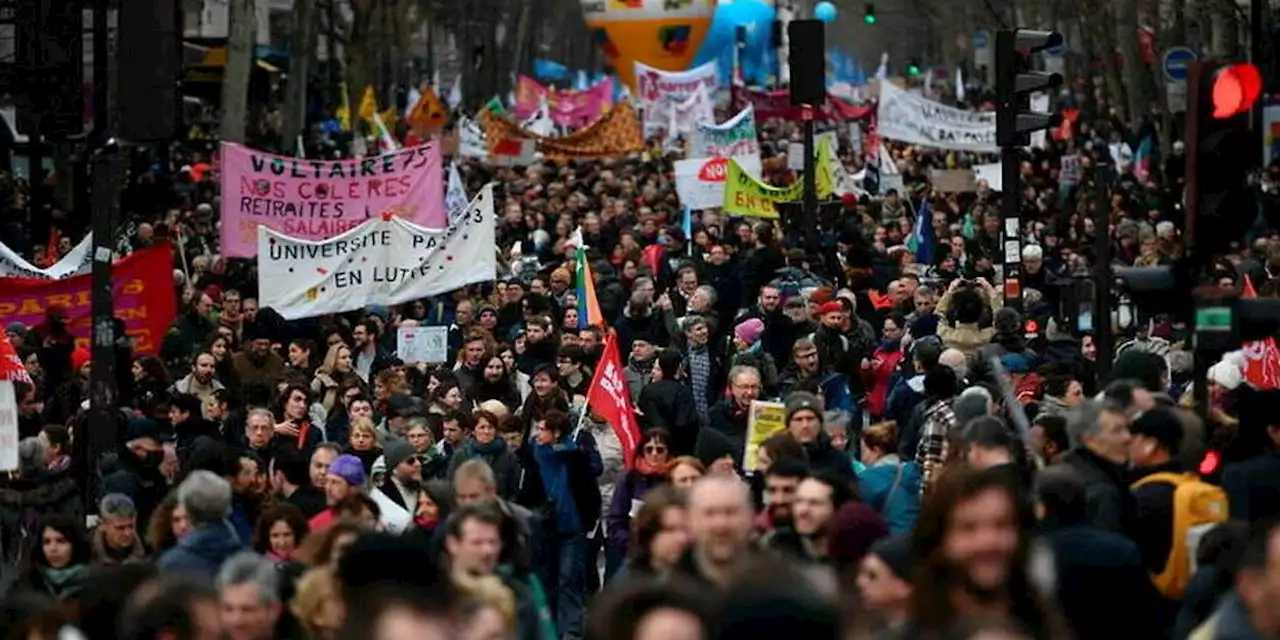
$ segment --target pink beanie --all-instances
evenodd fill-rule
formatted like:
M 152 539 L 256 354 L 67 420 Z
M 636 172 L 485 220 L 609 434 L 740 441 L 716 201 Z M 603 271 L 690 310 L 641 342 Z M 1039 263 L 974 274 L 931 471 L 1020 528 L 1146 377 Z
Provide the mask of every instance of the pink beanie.
M 745 343 L 750 344 L 754 344 L 760 337 L 764 330 L 764 324 L 762 320 L 758 318 L 750 318 L 736 325 L 735 332 L 735 337 Z

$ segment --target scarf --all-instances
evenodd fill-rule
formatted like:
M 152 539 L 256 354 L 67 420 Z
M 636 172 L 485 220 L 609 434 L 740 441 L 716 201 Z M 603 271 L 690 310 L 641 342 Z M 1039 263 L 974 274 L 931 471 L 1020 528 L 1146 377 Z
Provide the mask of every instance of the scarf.
M 268 551 L 266 555 L 269 560 L 276 563 L 283 563 L 292 561 L 294 551 L 290 551 L 286 553 L 282 554 L 272 551 Z
M 417 528 L 425 532 L 432 532 L 438 526 L 438 520 L 434 518 L 429 518 L 421 516 L 416 516 L 414 519 L 414 523 Z
M 641 455 L 637 455 L 635 463 L 635 468 L 637 472 L 644 475 L 665 477 L 668 473 L 672 463 L 668 461 L 660 465 L 652 465 Z
M 496 438 L 487 444 L 481 443 L 477 440 L 472 439 L 472 447 L 476 454 L 484 456 L 496 456 L 501 454 L 506 448 L 506 442 L 501 438 Z
M 82 564 L 73 564 L 59 569 L 48 566 L 41 567 L 39 570 L 42 577 L 53 593 L 59 594 L 69 587 L 84 579 L 89 569 L 88 565 Z

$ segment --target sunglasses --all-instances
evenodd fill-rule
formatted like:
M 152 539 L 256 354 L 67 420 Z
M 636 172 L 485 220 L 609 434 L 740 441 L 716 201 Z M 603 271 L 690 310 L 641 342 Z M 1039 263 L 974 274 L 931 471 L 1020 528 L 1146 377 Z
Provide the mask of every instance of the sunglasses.
M 644 448 L 644 453 L 663 454 L 667 453 L 668 450 L 666 446 L 660 445 L 646 445 Z
M 425 458 L 422 456 L 411 456 L 405 461 L 412 463 L 420 464 L 420 465 L 425 463 Z

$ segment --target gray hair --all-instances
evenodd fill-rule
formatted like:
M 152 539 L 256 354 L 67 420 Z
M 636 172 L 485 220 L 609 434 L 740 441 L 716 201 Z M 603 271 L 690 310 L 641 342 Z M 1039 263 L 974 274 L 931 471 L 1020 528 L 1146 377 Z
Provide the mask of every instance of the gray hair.
M 848 434 L 853 435 L 853 430 L 851 429 L 852 421 L 852 416 L 849 412 L 840 410 L 826 410 L 823 416 L 823 423 L 827 429 L 844 429 Z
M 280 574 L 273 563 L 257 553 L 246 551 L 241 551 L 224 562 L 216 576 L 216 585 L 219 591 L 244 584 L 255 584 L 258 589 L 258 597 L 264 605 L 280 604 Z
M 712 286 L 704 285 L 696 288 L 694 293 L 696 294 L 700 293 L 706 297 L 709 305 L 715 305 L 717 298 L 717 294 L 715 289 Z
M 270 425 L 275 425 L 275 418 L 271 411 L 265 408 L 258 407 L 249 410 L 246 415 L 246 423 L 250 418 L 261 417 L 266 419 Z
M 1120 404 L 1108 399 L 1102 400 L 1085 400 L 1077 407 L 1067 412 L 1066 417 L 1066 428 L 1072 449 L 1083 446 L 1083 437 L 1097 434 L 1100 428 L 1100 418 L 1103 413 L 1112 413 L 1123 416 L 1125 415 L 1125 410 Z
M 763 380 L 759 371 L 756 367 L 746 365 L 735 365 L 730 370 L 727 378 L 732 385 L 741 375 L 748 373 L 756 376 L 758 380 Z
M 210 471 L 204 470 L 195 470 L 178 486 L 178 501 L 186 510 L 193 527 L 208 523 L 214 523 L 224 520 L 230 515 L 232 508 L 232 490 L 227 480 Z
M 106 517 L 135 518 L 137 514 L 137 510 L 134 502 L 129 496 L 119 493 L 111 493 L 103 497 L 99 504 L 99 512 L 101 516 Z
M 497 489 L 496 477 L 491 466 L 482 459 L 474 458 L 459 465 L 452 475 L 452 479 L 455 489 L 461 479 L 479 480 L 488 489 Z
M 23 438 L 18 445 L 19 468 L 22 470 L 38 470 L 45 467 L 45 463 L 46 447 L 36 435 L 31 437 Z

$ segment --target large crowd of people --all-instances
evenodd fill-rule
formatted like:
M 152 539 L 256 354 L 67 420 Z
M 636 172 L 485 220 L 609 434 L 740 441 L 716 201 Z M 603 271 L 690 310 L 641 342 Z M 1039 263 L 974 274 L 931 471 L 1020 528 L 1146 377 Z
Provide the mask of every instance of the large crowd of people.
M 1092 263 L 1095 234 L 1110 233 L 1116 264 L 1161 264 L 1179 255 L 1180 143 L 1141 181 L 1132 177 L 1127 143 L 1142 132 L 1082 117 L 1070 135 L 1026 154 L 1022 208 L 1023 305 L 1006 307 L 996 279 L 1005 259 L 997 194 L 981 181 L 973 192 L 940 193 L 929 184 L 930 169 L 972 166 L 978 157 L 887 142 L 904 180 L 902 191 L 844 197 L 838 227 L 823 229 L 836 252 L 807 254 L 788 225 L 700 211 L 685 230 L 668 154 L 507 168 L 460 160 L 469 188 L 496 181 L 502 273 L 497 281 L 398 306 L 289 322 L 258 304 L 255 264 L 217 256 L 217 182 L 201 140 L 175 146 L 173 158 L 133 174 L 123 196 L 131 248 L 178 241 L 189 264 L 174 264 L 182 309 L 156 355 L 135 355 L 121 346 L 119 447 L 98 459 L 75 455 L 86 421 L 90 353 L 70 340 L 54 308 L 43 325 L 5 327 L 35 384 L 18 384 L 21 468 L 0 482 L 5 637 L 310 639 L 375 638 L 674 640 L 760 638 L 1280 638 L 1280 531 L 1271 522 L 1280 509 L 1280 429 L 1269 416 L 1277 391 L 1252 389 L 1238 359 L 1223 359 L 1205 380 L 1191 380 L 1182 325 L 1149 317 L 1123 353 L 1101 353 L 1067 301 Z M 616 433 L 585 401 L 606 340 L 618 347 L 641 435 L 629 466 Z M 1247 274 L 1265 296 L 1275 291 L 1280 239 L 1263 233 L 1218 262 L 1219 284 L 1239 287 Z M 395 351 L 399 327 L 447 326 L 450 363 L 404 363 Z M 783 151 L 799 132 L 788 122 L 760 123 L 766 181 L 792 180 Z M 586 247 L 604 326 L 579 327 L 577 243 Z M 783 405 L 782 431 L 753 443 L 753 401 Z M 1108 201 L 1099 201 L 1093 168 L 1103 157 L 1119 171 Z M 1212 420 L 1203 423 L 1189 410 L 1190 387 L 1209 384 Z M 918 252 L 915 216 L 930 211 L 933 251 Z M 6 243 L 30 256 L 50 252 L 8 226 Z M 842 129 L 840 159 L 852 174 L 864 161 Z M 101 476 L 102 495 L 87 495 L 79 480 L 84 471 Z M 1097 359 L 1113 360 L 1107 381 L 1095 376 Z M 1109 209 L 1110 228 L 1093 224 L 1098 206 Z

